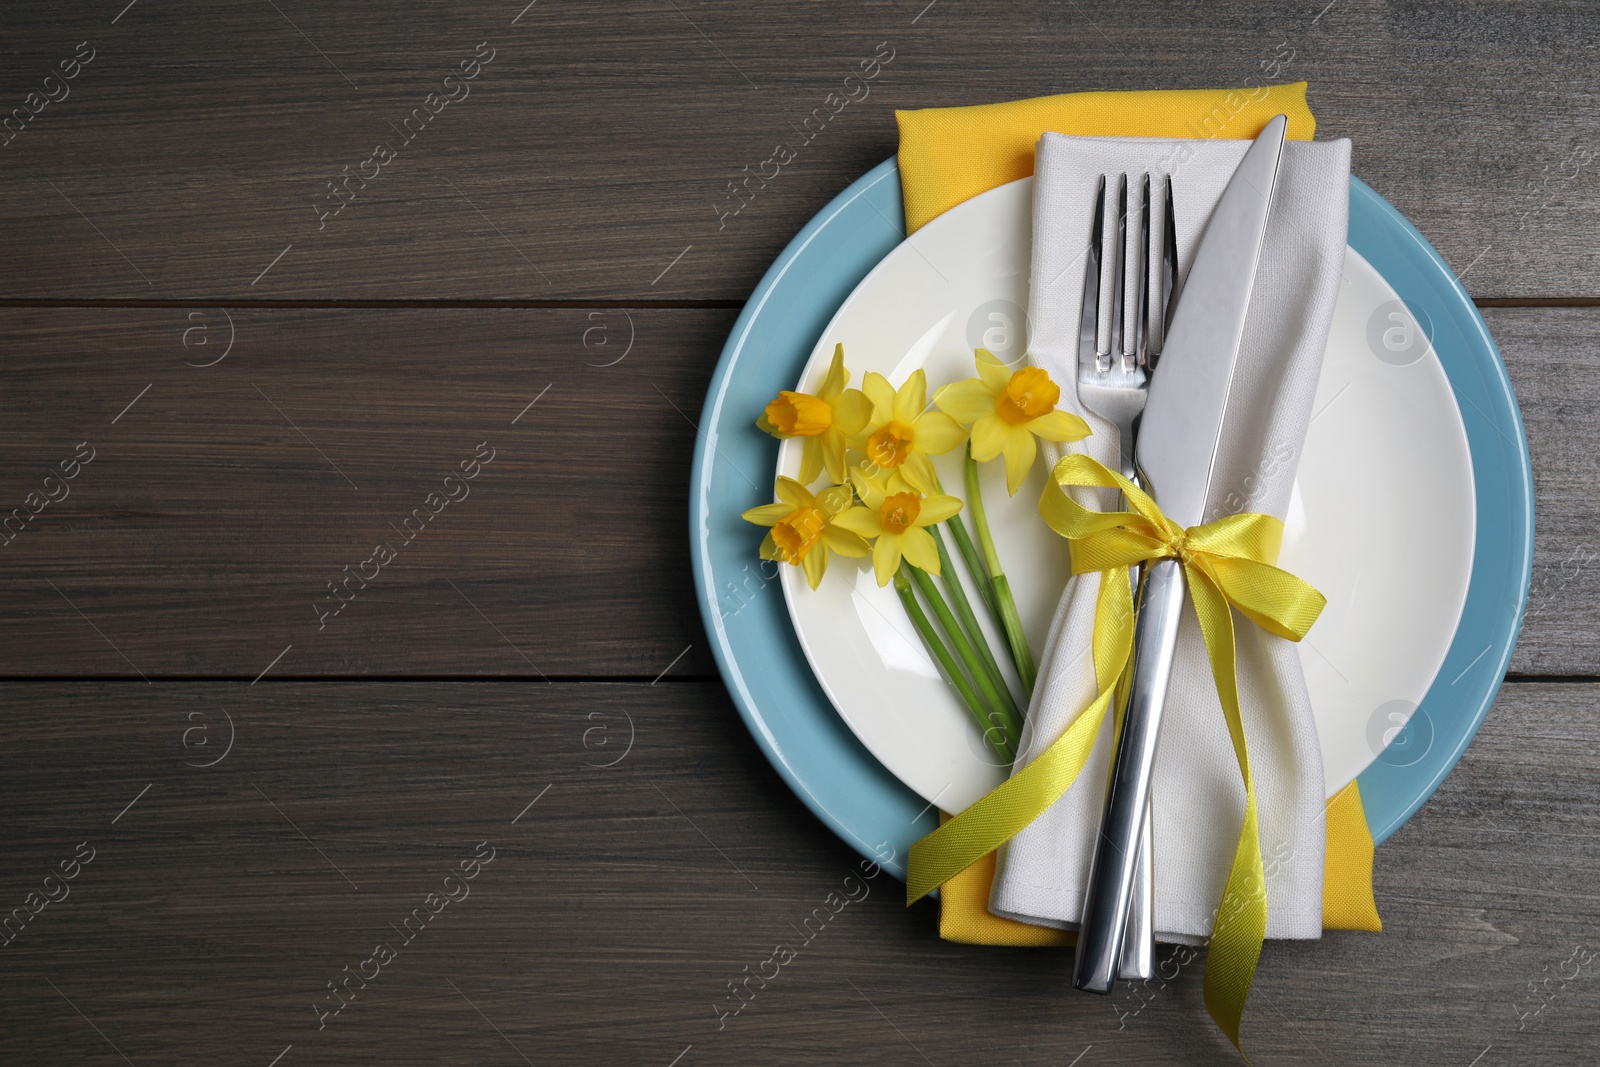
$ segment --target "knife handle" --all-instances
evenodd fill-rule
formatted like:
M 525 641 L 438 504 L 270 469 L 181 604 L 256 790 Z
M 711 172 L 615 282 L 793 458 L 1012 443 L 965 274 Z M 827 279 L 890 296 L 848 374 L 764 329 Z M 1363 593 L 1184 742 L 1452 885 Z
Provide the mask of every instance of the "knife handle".
M 1152 803 L 1147 799 L 1136 854 L 1134 873 L 1134 889 L 1124 930 L 1117 978 L 1127 981 L 1149 980 L 1155 976 L 1154 951 L 1153 834 L 1151 816 Z
M 1109 994 L 1117 977 L 1129 907 L 1134 893 L 1142 890 L 1136 879 L 1137 848 L 1149 797 L 1159 727 L 1172 666 L 1185 589 L 1182 567 L 1177 560 L 1161 560 L 1149 566 L 1136 621 L 1131 683 L 1127 708 L 1114 752 L 1106 806 L 1092 856 L 1074 964 L 1073 984 L 1076 989 Z
M 1152 801 L 1147 799 L 1134 866 L 1134 892 L 1131 899 L 1121 947 L 1118 978 L 1125 981 L 1149 980 L 1154 977 L 1154 922 Z M 1133 568 L 1130 575 L 1134 602 L 1138 600 L 1144 568 Z

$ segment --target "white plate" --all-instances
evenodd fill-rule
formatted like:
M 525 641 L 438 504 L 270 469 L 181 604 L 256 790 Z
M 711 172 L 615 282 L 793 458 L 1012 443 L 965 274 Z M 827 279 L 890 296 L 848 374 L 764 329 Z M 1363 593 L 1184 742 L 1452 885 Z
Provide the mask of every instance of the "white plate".
M 1389 318 L 1404 307 L 1383 278 L 1354 251 L 1349 251 L 1314 410 L 1286 524 L 1281 564 L 1325 593 L 1329 604 L 1299 648 L 1322 747 L 1328 796 L 1347 785 L 1375 758 L 1432 684 L 1455 633 L 1468 588 L 1474 543 L 1474 490 L 1466 433 L 1451 389 L 1431 346 L 1383 331 L 1407 320 Z M 1031 247 L 1031 178 L 990 191 L 946 213 L 909 237 L 867 276 L 837 312 L 813 352 L 798 387 L 817 389 L 836 343 L 843 342 L 854 386 L 868 370 L 882 373 L 897 385 L 919 366 L 927 371 L 930 394 L 946 382 L 974 376 L 972 348 L 987 347 L 1009 362 L 1025 351 L 1025 314 Z M 1004 780 L 1004 770 L 918 640 L 892 588 L 878 588 L 869 563 L 835 557 L 819 590 L 809 590 L 798 568 L 782 567 L 783 587 L 796 633 L 818 681 L 852 731 L 891 772 L 932 804 L 957 813 Z M 983 466 L 984 502 L 1036 660 L 1067 576 L 1065 546 L 1036 513 L 1045 473 L 1041 462 L 1015 497 L 1007 497 L 1001 463 Z M 1380 516 L 1390 530 L 1429 530 L 1427 538 L 1388 538 L 1360 544 L 1337 533 L 1350 516 Z M 935 461 L 943 482 L 963 498 L 959 450 Z M 800 442 L 787 440 L 779 451 L 778 473 L 798 476 Z M 991 631 L 991 645 L 1002 660 L 1003 640 Z

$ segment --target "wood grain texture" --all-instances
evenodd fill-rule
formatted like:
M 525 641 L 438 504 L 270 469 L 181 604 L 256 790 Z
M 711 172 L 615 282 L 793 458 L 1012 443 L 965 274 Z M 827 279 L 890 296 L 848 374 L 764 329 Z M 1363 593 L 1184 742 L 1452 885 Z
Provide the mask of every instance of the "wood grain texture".
M 743 298 L 787 239 L 846 184 L 896 151 L 893 109 L 956 105 L 1081 90 L 1232 86 L 1310 79 L 1320 135 L 1355 140 L 1355 169 L 1430 236 L 1477 296 L 1600 296 L 1600 270 L 1581 238 L 1600 204 L 1592 126 L 1600 13 L 1585 3 L 1435 5 L 1358 0 L 1295 7 L 1265 2 L 1085 5 L 1066 0 L 1012 6 L 885 0 L 846 5 L 621 2 L 409 6 L 403 15 L 371 2 L 327 6 L 232 1 L 202 5 L 140 3 L 61 9 L 39 4 L 6 12 L 0 114 L 21 106 L 84 40 L 96 55 L 58 103 L 47 103 L 0 152 L 0 227 L 18 253 L 0 263 L 0 296 L 152 298 Z M 358 173 L 379 143 L 398 153 L 335 219 L 320 220 L 330 182 Z M 770 183 L 755 182 L 739 215 L 728 186 L 758 172 L 780 142 L 799 153 Z M 431 91 L 458 95 L 409 140 L 397 131 Z M 495 56 L 464 91 L 442 82 L 483 41 Z M 843 85 L 882 41 L 895 57 L 866 88 Z M 804 121 L 842 89 L 861 97 L 804 136 Z
M 631 309 L 0 309 L 8 387 L 0 399 L 0 515 L 11 515 L 84 440 L 97 451 L 61 502 L 49 504 L 0 550 L 0 580 L 11 609 L 0 617 L 0 675 L 219 675 L 252 678 L 292 643 L 276 671 L 290 675 L 399 674 L 654 677 L 686 650 L 674 673 L 708 678 L 714 671 L 689 582 L 685 512 L 696 419 L 732 311 Z M 1598 502 L 1589 458 L 1600 448 L 1600 425 L 1589 414 L 1600 400 L 1600 308 L 1486 309 L 1522 401 L 1536 477 L 1538 537 L 1533 597 L 1512 670 L 1536 675 L 1600 675 Z M 459 504 L 449 504 L 375 581 L 339 586 L 355 598 L 335 617 L 328 584 L 360 572 L 379 538 L 401 544 L 401 525 L 485 439 L 497 452 Z
M 1109 1000 L 1069 993 L 1069 953 L 972 948 L 938 941 L 932 904 L 906 910 L 889 875 L 863 880 L 857 858 L 804 809 L 763 761 L 717 684 L 156 684 L 118 682 L 14 684 L 0 695 L 8 744 L 0 752 L 7 859 L 0 900 L 15 907 L 83 840 L 96 851 L 61 901 L 48 905 L 3 949 L 4 1062 L 118 1063 L 109 1041 L 134 1063 L 267 1063 L 292 1043 L 284 1063 L 544 1063 L 631 1063 L 679 1065 L 824 1062 L 1064 1064 L 1093 1044 L 1081 1063 L 1228 1064 L 1238 1060 L 1204 1020 L 1197 963 L 1138 993 L 1123 985 Z M 1377 887 L 1385 934 L 1332 933 L 1319 943 L 1268 946 L 1245 1030 L 1258 1064 L 1405 1062 L 1462 1066 L 1493 1044 L 1492 1062 L 1585 1062 L 1600 1037 L 1600 965 L 1560 968 L 1577 944 L 1600 948 L 1600 901 L 1589 886 L 1600 855 L 1600 805 L 1574 786 L 1600 773 L 1596 685 L 1512 684 L 1441 792 L 1378 855 Z M 496 858 L 362 989 L 320 1029 L 315 1003 L 348 962 L 354 971 L 433 890 L 484 840 Z M 720 1027 L 715 1006 L 781 942 L 800 953 Z M 860 895 L 825 923 L 801 924 L 834 893 Z M 1536 1001 L 1527 989 L 1560 969 L 1569 976 Z
M 273 669 L 288 674 L 381 673 L 656 676 L 693 643 L 679 670 L 711 670 L 690 586 L 687 539 L 688 468 L 703 396 L 731 311 L 519 310 L 272 311 L 211 309 L 5 310 L 6 391 L 0 402 L 7 431 L 0 448 L 6 506 L 30 515 L 29 495 L 87 440 L 95 456 L 1 551 L 11 639 L 0 638 L 0 672 L 7 674 L 221 674 L 253 678 L 291 643 L 295 648 Z M 486 441 L 493 456 L 468 483 L 458 477 Z M 387 566 L 368 563 L 380 543 L 398 553 Z
M 1600 348 L 1591 309 L 1566 308 L 1530 310 L 1486 309 L 1482 312 L 1511 370 L 1533 459 L 1536 537 L 1534 570 L 1524 628 L 1510 669 L 1527 674 L 1600 674 L 1600 648 L 1593 639 L 1600 629 L 1600 494 L 1596 490 L 1594 457 L 1600 452 Z

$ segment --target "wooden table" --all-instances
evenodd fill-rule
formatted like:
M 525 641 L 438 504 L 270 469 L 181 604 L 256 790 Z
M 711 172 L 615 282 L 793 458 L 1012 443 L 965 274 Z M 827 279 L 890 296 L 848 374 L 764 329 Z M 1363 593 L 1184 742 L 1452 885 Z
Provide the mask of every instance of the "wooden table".
M 1532 603 L 1505 688 L 1475 743 L 1438 793 L 1378 854 L 1376 884 L 1387 931 L 1267 947 L 1244 1031 L 1257 1064 L 1596 1063 L 1600 1045 L 1600 851 L 1600 578 L 1600 418 L 1600 169 L 1595 125 L 1600 13 L 1586 4 L 1087 4 L 634 2 L 314 5 L 299 0 L 12 5 L 0 18 L 0 234 L 0 509 L 13 516 L 0 557 L 4 909 L 22 908 L 0 953 L 0 1063 L 271 1064 L 1236 1064 L 1203 1013 L 1198 967 L 1107 1000 L 1070 994 L 1068 953 L 965 948 L 936 939 L 932 904 L 906 910 L 888 876 L 839 914 L 734 1017 L 717 1009 L 854 871 L 857 858 L 790 794 L 747 735 L 718 679 L 691 593 L 685 515 L 694 424 L 723 338 L 765 266 L 815 210 L 896 147 L 893 111 L 1082 90 L 1309 82 L 1321 135 L 1353 138 L 1356 170 L 1432 239 L 1481 304 L 1516 384 L 1534 456 L 1539 529 Z M 752 199 L 731 194 L 879 46 L 893 54 L 880 75 Z

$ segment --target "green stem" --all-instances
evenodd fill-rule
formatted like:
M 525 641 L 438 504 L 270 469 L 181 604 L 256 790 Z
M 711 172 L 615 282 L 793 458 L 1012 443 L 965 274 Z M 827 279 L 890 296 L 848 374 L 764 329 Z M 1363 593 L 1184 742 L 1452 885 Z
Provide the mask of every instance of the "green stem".
M 1001 624 L 1001 618 L 991 585 L 987 579 L 987 571 L 961 517 L 958 513 L 945 522 L 950 527 L 958 548 L 970 573 L 978 585 L 981 595 L 997 626 Z M 945 492 L 935 472 L 935 488 L 942 496 Z M 974 482 L 969 481 L 967 487 L 970 495 L 975 486 Z
M 918 591 L 931 607 L 945 635 L 988 705 L 1003 721 L 999 724 L 1006 736 L 1007 742 L 1014 746 L 1021 733 L 1020 719 L 1007 708 L 1012 706 L 1007 693 L 1004 697 L 989 678 L 972 646 L 962 632 L 950 609 L 927 574 L 914 566 L 909 566 L 909 576 Z
M 989 720 L 981 700 L 936 632 L 913 593 L 911 584 L 905 575 L 910 565 L 902 564 L 901 571 L 894 575 L 894 586 L 908 615 L 929 651 L 978 724 L 985 738 L 1008 763 L 1014 761 L 1015 753 L 1003 730 L 996 730 Z
M 1000 625 L 1000 615 L 991 584 L 987 579 L 987 573 L 976 547 L 972 540 L 964 522 L 958 513 L 945 522 L 950 528 L 959 551 L 969 572 L 977 583 L 982 598 L 995 623 Z
M 979 468 L 968 442 L 965 452 L 964 475 L 970 513 L 973 517 L 986 566 L 984 573 L 991 578 L 1002 572 L 989 529 L 979 483 Z
M 1003 624 L 1010 647 L 1013 660 L 1030 701 L 1036 678 L 1036 670 L 1006 574 L 1001 573 L 991 579 L 1000 608 Z
M 973 518 L 1000 622 L 1007 638 L 1013 662 L 1023 683 L 1025 694 L 1030 701 L 1036 678 L 1036 670 L 1008 582 L 999 561 L 987 521 L 978 480 L 978 464 L 972 455 L 970 441 L 966 450 L 965 477 L 969 507 Z
M 936 526 L 928 529 L 933 535 L 939 554 L 941 566 L 940 577 L 955 613 L 972 645 L 976 651 L 991 682 L 1001 695 L 1005 705 L 1003 710 L 1013 721 L 1021 722 L 1021 716 L 967 597 L 941 534 Z M 980 573 L 974 575 L 981 588 L 988 585 Z

